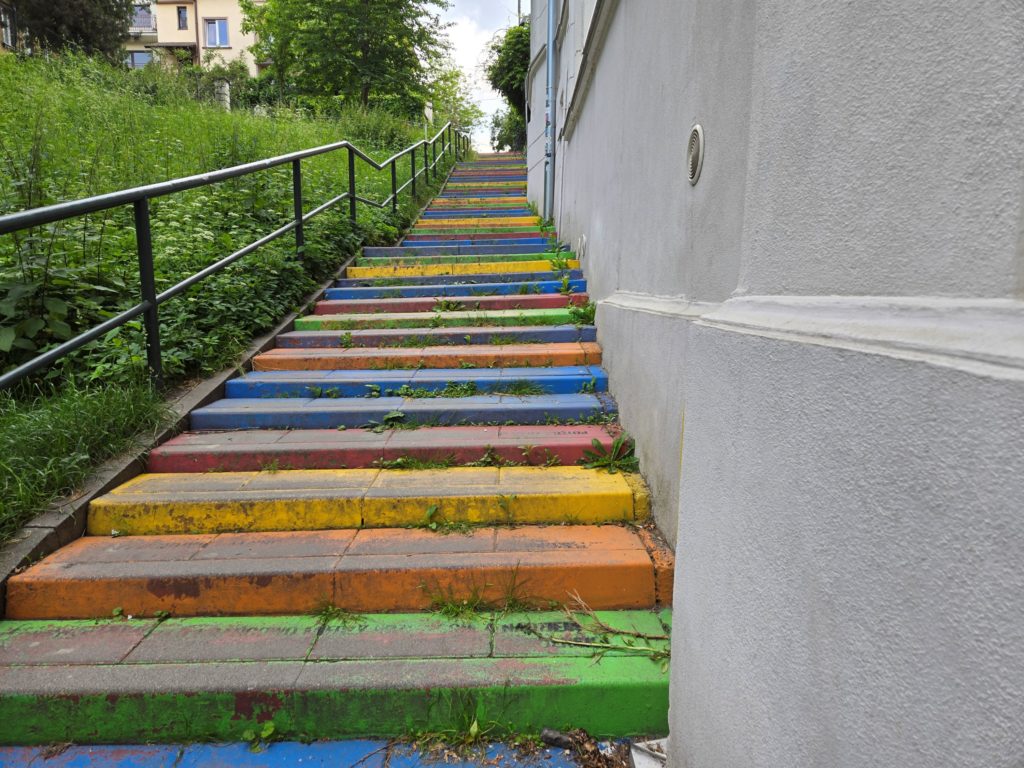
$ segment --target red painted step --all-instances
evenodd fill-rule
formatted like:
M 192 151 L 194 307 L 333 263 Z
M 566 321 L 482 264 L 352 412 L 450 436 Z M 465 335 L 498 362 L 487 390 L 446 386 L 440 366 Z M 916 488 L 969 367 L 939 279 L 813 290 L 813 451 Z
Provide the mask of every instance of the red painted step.
M 366 468 L 407 457 L 423 461 L 444 461 L 450 459 L 456 464 L 468 464 L 489 457 L 537 466 L 553 463 L 565 466 L 578 464 L 595 439 L 607 449 L 611 445 L 616 428 L 589 425 L 571 426 L 517 426 L 492 427 L 438 427 L 377 433 L 364 429 L 336 430 L 244 430 L 240 431 L 187 433 L 178 436 L 150 452 L 148 470 L 152 473 L 191 473 L 221 471 L 257 471 L 271 467 L 278 469 L 317 469 Z
M 581 306 L 587 303 L 589 296 L 585 293 L 576 293 L 568 296 L 560 294 L 535 294 L 473 297 L 463 301 L 438 297 L 384 299 L 326 300 L 317 302 L 314 314 L 325 315 L 363 313 L 383 313 L 428 312 L 435 310 L 439 301 L 455 302 L 462 305 L 461 311 L 509 309 L 549 309 L 574 305 Z M 445 311 L 456 311 L 453 307 Z

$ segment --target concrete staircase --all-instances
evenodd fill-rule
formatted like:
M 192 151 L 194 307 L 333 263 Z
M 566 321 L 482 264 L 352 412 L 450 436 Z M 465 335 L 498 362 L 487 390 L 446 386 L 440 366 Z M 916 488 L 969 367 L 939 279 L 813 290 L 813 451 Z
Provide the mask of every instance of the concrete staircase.
M 485 727 L 499 733 L 580 726 L 604 737 L 667 732 L 667 655 L 673 557 L 648 522 L 648 496 L 640 475 L 582 467 L 596 456 L 620 455 L 623 450 L 580 265 L 526 204 L 524 159 L 514 155 L 486 155 L 458 166 L 399 247 L 369 249 L 275 347 L 254 360 L 254 371 L 228 382 L 223 399 L 191 413 L 191 429 L 151 452 L 148 471 L 92 503 L 85 536 L 11 578 L 7 586 L 7 619 L 0 628 L 0 744 L 238 739 L 271 720 L 278 736 L 318 738 L 384 736 Z

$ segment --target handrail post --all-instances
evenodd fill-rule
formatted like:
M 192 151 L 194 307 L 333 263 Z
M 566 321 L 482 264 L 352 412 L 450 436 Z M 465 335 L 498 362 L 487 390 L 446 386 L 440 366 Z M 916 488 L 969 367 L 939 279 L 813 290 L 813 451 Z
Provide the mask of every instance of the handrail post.
M 428 184 L 430 183 L 430 174 L 429 161 L 428 142 L 424 141 L 423 147 L 424 161 L 424 173 L 425 179 Z
M 397 175 L 396 160 L 392 160 L 390 165 L 391 177 L 392 212 L 397 213 L 398 209 Z
M 155 387 L 162 388 L 163 382 L 159 323 L 154 270 L 149 201 L 144 197 L 133 204 L 135 229 L 139 268 L 141 300 L 149 305 L 143 315 L 146 338 L 147 358 L 151 379 Z
M 432 157 L 433 177 L 436 182 L 438 173 L 437 172 L 437 148 L 436 139 L 431 142 L 431 151 Z
M 356 191 L 355 168 L 355 154 L 353 149 L 350 145 L 348 148 L 348 180 L 349 210 L 350 220 L 354 223 L 356 220 Z
M 411 170 L 411 194 L 414 201 L 418 200 L 417 195 L 416 185 L 417 177 L 416 154 L 416 147 L 414 146 L 410 152 Z
M 293 206 L 294 204 L 296 254 L 301 258 L 304 252 L 305 239 L 304 238 L 303 205 L 301 159 L 295 159 L 292 164 Z

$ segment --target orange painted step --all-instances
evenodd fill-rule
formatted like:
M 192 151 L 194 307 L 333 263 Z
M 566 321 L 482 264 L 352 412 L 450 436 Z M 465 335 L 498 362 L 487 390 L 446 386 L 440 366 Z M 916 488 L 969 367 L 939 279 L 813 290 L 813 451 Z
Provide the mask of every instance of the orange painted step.
M 601 363 L 601 347 L 595 342 L 573 342 L 569 343 L 442 346 L 418 348 L 275 348 L 259 355 L 253 360 L 254 371 L 382 369 L 406 368 L 460 368 L 465 365 L 479 368 L 496 367 L 531 367 L 597 365 Z
M 548 609 L 552 603 L 565 604 L 575 592 L 594 609 L 639 609 L 656 607 L 656 573 L 652 557 L 641 537 L 627 528 L 607 525 L 475 529 L 470 535 L 442 535 L 424 530 L 394 529 L 210 535 L 81 538 L 9 580 L 7 590 L 7 619 L 104 619 L 117 612 L 134 616 L 152 616 L 165 611 L 172 616 L 307 614 L 328 603 L 353 612 L 424 611 L 441 602 L 479 599 L 498 608 L 510 604 Z

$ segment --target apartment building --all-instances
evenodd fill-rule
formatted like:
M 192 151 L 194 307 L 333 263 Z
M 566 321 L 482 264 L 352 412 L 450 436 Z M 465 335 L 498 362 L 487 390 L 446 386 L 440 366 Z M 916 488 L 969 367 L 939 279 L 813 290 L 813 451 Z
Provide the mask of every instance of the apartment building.
M 135 68 L 144 66 L 158 56 L 183 56 L 197 65 L 206 62 L 211 54 L 224 63 L 240 60 L 244 61 L 252 75 L 257 74 L 258 68 L 250 49 L 255 41 L 254 34 L 242 32 L 243 13 L 238 0 L 155 0 L 150 3 L 137 5 L 126 45 L 126 64 Z

